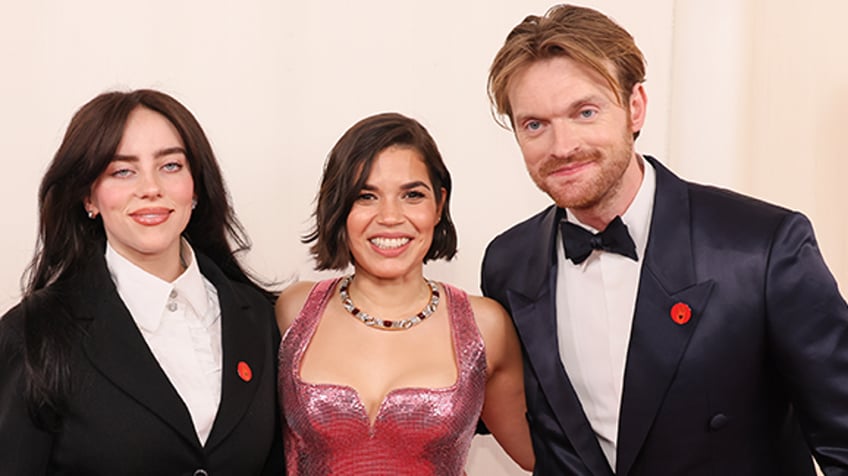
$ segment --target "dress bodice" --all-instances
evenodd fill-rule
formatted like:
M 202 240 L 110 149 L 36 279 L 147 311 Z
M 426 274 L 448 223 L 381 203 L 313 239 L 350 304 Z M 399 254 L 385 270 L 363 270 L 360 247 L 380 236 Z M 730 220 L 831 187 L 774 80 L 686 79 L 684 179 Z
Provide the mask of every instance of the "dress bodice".
M 461 475 L 482 407 L 486 380 L 485 350 L 466 294 L 457 288 L 444 284 L 457 367 L 457 380 L 453 385 L 443 388 L 398 388 L 385 395 L 372 425 L 357 391 L 347 385 L 305 383 L 299 376 L 302 357 L 315 331 L 338 280 L 321 281 L 313 287 L 301 311 L 284 336 L 280 349 L 279 387 L 284 423 L 284 443 L 289 474 L 308 475 L 344 474 L 391 475 Z

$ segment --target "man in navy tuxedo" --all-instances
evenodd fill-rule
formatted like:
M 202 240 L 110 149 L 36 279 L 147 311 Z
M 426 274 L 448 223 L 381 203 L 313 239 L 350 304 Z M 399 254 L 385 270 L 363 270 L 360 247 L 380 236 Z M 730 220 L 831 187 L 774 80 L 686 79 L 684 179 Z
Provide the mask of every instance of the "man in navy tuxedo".
M 633 146 L 646 117 L 645 62 L 631 35 L 603 14 L 587 8 L 560 5 L 540 16 L 529 16 L 512 30 L 491 66 L 488 88 L 494 110 L 514 133 L 532 179 L 556 204 L 496 237 L 488 246 L 482 268 L 482 290 L 509 309 L 523 344 L 528 414 L 536 457 L 536 475 L 814 475 L 813 456 L 827 476 L 848 474 L 848 308 L 821 256 L 809 221 L 801 214 L 728 191 L 680 180 L 654 158 L 636 153 Z

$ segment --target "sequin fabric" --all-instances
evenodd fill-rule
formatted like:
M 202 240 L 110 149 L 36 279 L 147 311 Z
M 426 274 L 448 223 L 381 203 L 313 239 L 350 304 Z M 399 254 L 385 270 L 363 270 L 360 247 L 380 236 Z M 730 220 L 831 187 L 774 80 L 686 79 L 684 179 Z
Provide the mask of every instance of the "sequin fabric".
M 358 394 L 353 388 L 342 385 L 306 383 L 300 379 L 299 370 L 302 357 L 338 281 L 334 279 L 319 282 L 312 290 L 299 314 L 284 336 L 280 349 L 279 389 L 281 398 L 288 475 L 464 475 L 464 467 L 469 448 L 482 407 L 486 380 L 485 350 L 466 295 L 462 290 L 444 284 L 458 368 L 458 379 L 452 386 L 439 389 L 417 388 L 400 388 L 389 393 L 382 402 L 372 428 Z

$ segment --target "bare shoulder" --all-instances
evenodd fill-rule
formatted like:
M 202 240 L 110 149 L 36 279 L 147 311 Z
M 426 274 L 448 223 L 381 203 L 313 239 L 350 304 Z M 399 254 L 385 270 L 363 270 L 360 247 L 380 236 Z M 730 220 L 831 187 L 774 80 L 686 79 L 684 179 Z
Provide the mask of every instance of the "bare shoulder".
M 469 295 L 468 298 L 478 326 L 485 340 L 487 334 L 504 332 L 504 327 L 512 327 L 511 319 L 503 307 L 495 300 L 486 297 Z
M 280 294 L 275 305 L 276 319 L 281 332 L 284 333 L 295 319 L 300 311 L 315 283 L 311 281 L 298 281 L 285 288 Z

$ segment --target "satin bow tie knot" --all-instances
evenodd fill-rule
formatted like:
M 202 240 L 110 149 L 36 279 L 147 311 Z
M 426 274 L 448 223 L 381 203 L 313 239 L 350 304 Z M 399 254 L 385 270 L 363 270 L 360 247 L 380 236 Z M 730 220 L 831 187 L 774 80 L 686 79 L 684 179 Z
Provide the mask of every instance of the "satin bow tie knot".
M 638 261 L 635 245 L 627 229 L 620 216 L 616 216 L 608 225 L 604 231 L 597 233 L 593 233 L 576 224 L 563 220 L 561 226 L 565 256 L 576 264 L 580 264 L 587 259 L 594 249 L 617 253 Z

